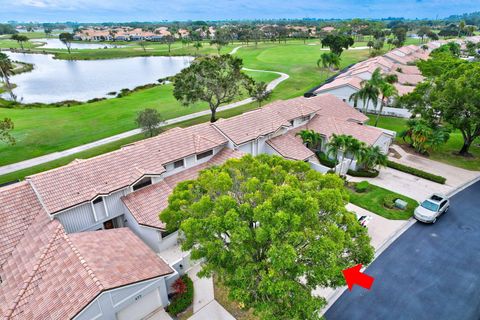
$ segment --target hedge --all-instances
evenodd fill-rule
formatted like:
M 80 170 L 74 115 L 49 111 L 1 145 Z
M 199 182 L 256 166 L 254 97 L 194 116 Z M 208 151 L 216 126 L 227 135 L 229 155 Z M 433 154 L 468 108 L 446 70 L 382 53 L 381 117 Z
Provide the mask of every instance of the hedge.
M 442 184 L 445 184 L 446 180 L 446 178 L 441 176 L 436 175 L 408 166 L 389 160 L 387 160 L 387 166 L 394 169 L 417 176 L 421 178 Z
M 185 282 L 187 289 L 185 293 L 175 295 L 170 304 L 166 307 L 167 312 L 175 316 L 184 311 L 193 303 L 193 282 L 186 274 L 181 277 L 184 282 Z
M 363 181 L 355 184 L 355 188 L 356 192 L 362 193 L 367 191 L 370 185 L 367 181 Z
M 321 152 L 318 152 L 317 155 L 317 157 L 319 161 L 321 164 L 330 168 L 336 167 L 335 166 L 336 164 L 334 160 L 328 158 L 325 153 Z
M 355 177 L 369 177 L 373 178 L 378 176 L 379 175 L 379 171 L 375 170 L 374 171 L 360 170 L 350 170 L 350 168 L 347 172 L 348 175 Z

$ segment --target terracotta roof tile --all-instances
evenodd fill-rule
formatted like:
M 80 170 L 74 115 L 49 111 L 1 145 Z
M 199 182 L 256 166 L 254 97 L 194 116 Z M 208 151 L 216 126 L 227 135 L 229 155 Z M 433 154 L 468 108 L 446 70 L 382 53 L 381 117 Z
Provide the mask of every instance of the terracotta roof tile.
M 139 224 L 156 228 L 163 230 L 166 226 L 159 218 L 159 213 L 168 206 L 168 198 L 176 185 L 182 181 L 194 179 L 198 176 L 199 172 L 204 169 L 214 165 L 219 165 L 231 158 L 237 158 L 243 156 L 242 152 L 226 148 L 215 155 L 208 161 L 202 164 L 189 168 L 178 173 L 167 177 L 162 181 L 139 190 L 121 198 L 123 202 Z
M 44 212 L 37 216 L 24 235 L 10 257 L 3 266 L 0 272 L 3 281 L 0 287 L 0 316 L 7 319 L 68 319 L 73 317 L 93 300 L 101 291 L 171 273 L 172 269 L 127 228 L 80 233 L 67 235 L 57 220 L 51 221 Z
M 315 155 L 312 151 L 305 146 L 300 138 L 290 134 L 287 134 L 275 137 L 267 141 L 270 146 L 281 155 L 287 159 L 303 161 Z
M 46 215 L 32 188 L 28 182 L 22 182 L 9 186 L 0 188 L 0 269 L 15 247 L 22 238 L 30 225 L 38 215 L 40 213 Z
M 41 197 L 48 213 L 53 213 L 92 199 L 100 194 L 107 194 L 130 185 L 145 175 L 159 175 L 165 172 L 164 164 L 168 163 L 193 154 L 205 151 L 226 143 L 226 139 L 209 124 L 202 124 L 186 128 L 176 128 L 168 131 L 156 137 L 135 143 L 116 151 L 89 159 L 74 162 L 66 166 L 28 177 Z
M 290 125 L 288 121 L 275 112 L 272 112 L 269 108 L 265 109 L 263 108 L 241 114 L 235 117 L 225 119 L 221 119 L 214 123 L 214 126 L 237 145 L 253 140 L 261 136 L 264 136 L 275 132 L 283 126 L 287 127 Z
M 379 137 L 383 135 L 383 131 L 379 129 L 363 125 L 357 122 L 348 121 L 330 116 L 317 115 L 304 126 L 299 127 L 289 132 L 292 135 L 304 129 L 313 130 L 324 136 L 329 140 L 333 134 L 342 135 L 340 134 L 350 135 L 372 146 L 377 141 Z

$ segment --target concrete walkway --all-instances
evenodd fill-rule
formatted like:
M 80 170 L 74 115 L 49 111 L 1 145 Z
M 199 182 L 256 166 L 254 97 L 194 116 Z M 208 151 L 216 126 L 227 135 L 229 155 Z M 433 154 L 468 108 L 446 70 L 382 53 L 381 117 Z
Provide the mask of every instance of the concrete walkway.
M 4 175 L 13 172 L 49 162 L 84 151 L 103 145 L 136 135 L 141 133 L 141 129 L 135 129 L 109 137 L 62 151 L 53 153 L 0 167 L 0 175 Z M 160 126 L 165 126 L 175 124 L 210 114 L 210 109 L 175 118 L 164 121 Z M 267 85 L 267 90 L 271 91 L 281 83 L 289 78 L 289 75 L 281 72 L 243 68 L 247 71 L 273 73 L 280 76 Z M 217 112 L 233 109 L 247 104 L 253 102 L 252 97 L 217 108 Z M 231 52 L 237 51 L 241 47 L 237 47 Z
M 196 275 L 201 269 L 200 265 L 195 265 L 188 273 L 189 277 L 192 279 L 194 287 L 193 316 L 188 319 L 201 320 L 233 320 L 236 319 L 214 299 L 214 287 L 212 278 L 200 278 Z

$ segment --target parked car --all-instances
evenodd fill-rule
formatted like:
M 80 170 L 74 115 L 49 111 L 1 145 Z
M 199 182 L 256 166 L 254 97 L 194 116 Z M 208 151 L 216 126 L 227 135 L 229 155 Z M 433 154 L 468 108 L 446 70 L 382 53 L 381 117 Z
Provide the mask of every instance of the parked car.
M 439 194 L 433 194 L 432 196 L 420 203 L 420 205 L 415 209 L 414 213 L 414 217 L 418 220 L 425 223 L 432 223 L 432 224 L 436 222 L 438 217 L 444 213 L 448 211 L 450 204 L 449 199 L 445 195 Z

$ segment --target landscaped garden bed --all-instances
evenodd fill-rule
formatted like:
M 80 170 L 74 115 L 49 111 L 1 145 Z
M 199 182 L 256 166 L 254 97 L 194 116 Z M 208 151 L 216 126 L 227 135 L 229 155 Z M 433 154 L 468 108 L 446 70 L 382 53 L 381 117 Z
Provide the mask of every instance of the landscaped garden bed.
M 193 297 L 194 291 L 193 282 L 187 275 L 183 275 L 183 276 L 179 278 L 172 284 L 172 288 L 174 292 L 171 302 L 166 309 L 168 313 L 180 319 L 187 319 L 188 315 L 192 315 L 192 310 Z
M 418 204 L 415 200 L 380 187 L 370 184 L 365 181 L 357 183 L 350 183 L 347 187 L 350 197 L 350 202 L 353 204 L 377 214 L 388 219 L 397 220 L 405 220 L 410 218 L 413 214 L 414 210 Z M 403 210 L 395 207 L 395 200 L 400 199 L 408 203 L 407 207 Z

